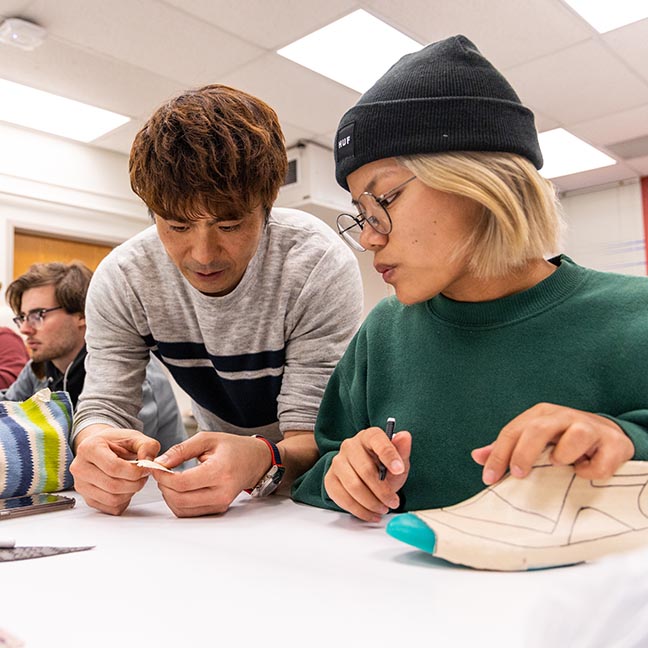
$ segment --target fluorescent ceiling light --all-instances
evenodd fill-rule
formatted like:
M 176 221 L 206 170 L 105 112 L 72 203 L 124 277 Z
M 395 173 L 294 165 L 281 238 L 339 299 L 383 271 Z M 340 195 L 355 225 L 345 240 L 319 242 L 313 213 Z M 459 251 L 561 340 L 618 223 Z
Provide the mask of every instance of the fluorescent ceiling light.
M 544 165 L 540 172 L 545 178 L 555 178 L 581 172 L 604 167 L 616 164 L 616 160 L 588 144 L 562 128 L 539 133 L 539 141 L 544 161 Z
M 279 50 L 278 54 L 361 93 L 369 89 L 378 78 L 402 56 L 421 49 L 422 45 L 363 10 L 358 10 L 306 36 Z
M 601 34 L 648 17 L 648 2 L 636 0 L 564 0 Z
M 69 99 L 5 80 L 0 79 L 0 120 L 41 131 L 83 142 L 89 142 L 131 120 L 128 117 Z

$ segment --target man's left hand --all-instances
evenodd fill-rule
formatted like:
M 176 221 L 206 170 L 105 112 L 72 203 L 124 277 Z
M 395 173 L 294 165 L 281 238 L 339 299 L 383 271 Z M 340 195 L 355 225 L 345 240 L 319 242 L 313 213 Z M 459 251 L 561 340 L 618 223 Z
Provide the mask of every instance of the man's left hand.
M 260 439 L 219 432 L 200 432 L 187 440 L 170 448 L 155 461 L 169 468 L 175 467 L 190 459 L 197 458 L 200 464 L 183 472 L 170 474 L 163 471 L 152 471 L 165 502 L 177 517 L 192 517 L 225 512 L 233 501 L 244 489 L 254 488 L 271 466 L 271 456 L 267 445 Z

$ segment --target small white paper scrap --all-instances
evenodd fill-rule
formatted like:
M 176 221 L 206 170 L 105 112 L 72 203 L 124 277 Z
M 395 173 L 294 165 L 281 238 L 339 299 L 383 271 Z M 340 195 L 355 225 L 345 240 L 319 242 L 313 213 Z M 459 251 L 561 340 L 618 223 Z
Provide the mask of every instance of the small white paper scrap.
M 173 473 L 174 471 L 154 461 L 143 459 L 135 459 L 129 461 L 135 464 L 140 467 L 161 470 L 166 472 Z

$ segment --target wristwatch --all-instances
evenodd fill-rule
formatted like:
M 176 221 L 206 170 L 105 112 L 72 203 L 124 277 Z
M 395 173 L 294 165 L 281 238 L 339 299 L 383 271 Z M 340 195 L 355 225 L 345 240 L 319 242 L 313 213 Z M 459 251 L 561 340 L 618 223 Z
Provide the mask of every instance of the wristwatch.
M 277 445 L 271 441 L 260 435 L 253 436 L 260 439 L 267 445 L 271 452 L 271 458 L 272 464 L 268 472 L 264 475 L 253 489 L 244 489 L 253 497 L 261 497 L 269 495 L 277 489 L 285 473 L 285 468 L 281 461 L 281 456 Z

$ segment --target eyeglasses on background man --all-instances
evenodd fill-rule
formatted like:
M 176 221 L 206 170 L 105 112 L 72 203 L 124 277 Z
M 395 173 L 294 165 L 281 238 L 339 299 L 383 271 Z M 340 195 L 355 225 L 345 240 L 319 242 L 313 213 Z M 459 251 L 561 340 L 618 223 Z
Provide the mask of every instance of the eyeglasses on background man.
M 26 314 L 20 314 L 13 318 L 14 324 L 20 329 L 25 322 L 30 326 L 36 329 L 40 328 L 44 321 L 45 315 L 50 312 L 64 308 L 58 305 L 57 307 L 35 309 Z

